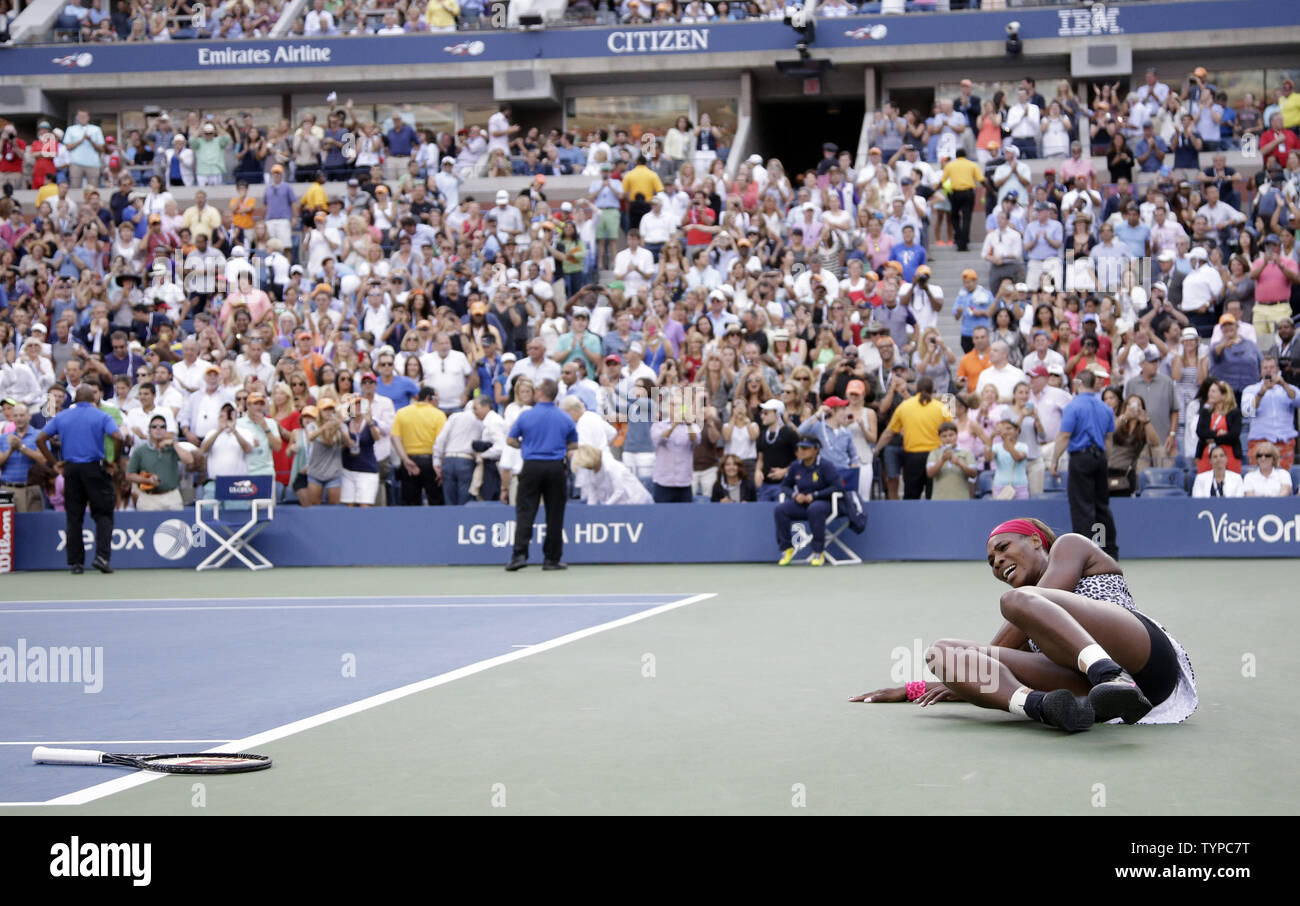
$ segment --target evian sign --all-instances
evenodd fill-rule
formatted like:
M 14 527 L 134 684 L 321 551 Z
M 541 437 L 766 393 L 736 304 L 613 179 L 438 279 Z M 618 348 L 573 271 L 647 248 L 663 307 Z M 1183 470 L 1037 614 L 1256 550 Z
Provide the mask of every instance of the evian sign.
M 1218 544 L 1260 543 L 1300 543 L 1300 514 L 1284 517 L 1271 513 L 1254 518 L 1229 519 L 1226 513 L 1216 514 L 1209 510 L 1202 510 L 1196 515 L 1208 521 L 1211 530 L 1213 543 Z

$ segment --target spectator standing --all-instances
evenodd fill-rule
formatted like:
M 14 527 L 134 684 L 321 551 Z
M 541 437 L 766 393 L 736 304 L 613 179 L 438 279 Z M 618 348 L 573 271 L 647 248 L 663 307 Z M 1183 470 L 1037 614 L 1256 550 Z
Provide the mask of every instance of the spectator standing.
M 397 412 L 392 427 L 392 444 L 404 469 L 400 476 L 403 506 L 420 506 L 424 496 L 430 505 L 443 505 L 443 495 L 433 464 L 433 451 L 438 436 L 447 422 L 447 416 L 434 404 L 437 397 L 435 389 L 421 386 L 414 402 Z
M 1211 347 L 1209 375 L 1227 383 L 1238 398 L 1244 400 L 1244 390 L 1259 380 L 1262 366 L 1261 356 L 1256 344 L 1241 337 L 1235 317 L 1228 312 L 1219 319 L 1219 325 L 1222 329 L 1222 341 Z M 1202 266 L 1201 270 L 1209 269 Z
M 45 463 L 37 442 L 39 432 L 31 423 L 30 409 L 26 404 L 19 402 L 11 408 L 13 430 L 0 436 L 0 485 L 12 493 L 16 512 L 40 512 L 44 506 L 40 485 L 29 479 L 32 463 Z
M 1077 377 L 1078 395 L 1065 409 L 1048 466 L 1053 475 L 1058 475 L 1061 456 L 1068 450 L 1070 455 L 1067 488 L 1073 532 L 1094 539 L 1113 559 L 1118 557 L 1117 535 L 1109 504 L 1109 479 L 1106 450 L 1106 436 L 1116 429 L 1115 414 L 1096 394 L 1096 375 L 1087 369 Z
M 179 489 L 181 463 L 190 468 L 195 465 L 195 457 L 188 446 L 177 446 L 175 439 L 167 430 L 167 420 L 160 412 L 149 419 L 147 439 L 135 442 L 126 469 L 126 479 L 136 485 L 139 491 L 135 504 L 137 511 L 157 511 L 182 510 L 184 505 Z
M 68 182 L 71 188 L 98 188 L 100 181 L 102 160 L 100 155 L 107 153 L 107 146 L 102 130 L 90 122 L 90 114 L 86 109 L 77 110 L 74 123 L 65 132 L 63 141 L 69 155 Z
M 1287 471 L 1294 465 L 1296 439 L 1295 414 L 1300 407 L 1300 391 L 1283 378 L 1277 356 L 1271 353 L 1261 360 L 1261 380 L 1244 388 L 1241 396 L 1243 417 L 1250 420 L 1248 439 L 1248 455 L 1251 462 L 1255 462 L 1257 448 L 1267 443 L 1278 455 L 1273 464 Z
M 701 425 L 696 421 L 688 421 L 679 402 L 675 399 L 665 404 L 667 418 L 653 424 L 651 428 L 651 439 L 655 446 L 655 460 L 653 470 L 653 494 L 655 503 L 691 503 L 693 455 L 694 448 L 701 443 Z
M 929 499 L 933 484 L 927 473 L 929 454 L 940 446 L 939 426 L 952 420 L 952 414 L 943 403 L 933 398 L 933 381 L 924 376 L 917 380 L 916 395 L 906 400 L 896 408 L 885 430 L 875 445 L 877 455 L 900 433 L 903 441 L 903 470 L 904 499 Z
M 433 451 L 433 467 L 443 490 L 444 502 L 450 506 L 463 505 L 470 500 L 470 488 L 475 467 L 475 454 L 474 443 L 483 439 L 483 423 L 477 411 L 491 404 L 485 395 L 476 399 L 473 406 L 450 414 L 443 430 L 439 432 Z
M 565 569 L 561 561 L 563 546 L 563 521 L 567 492 L 564 465 L 566 452 L 577 448 L 577 429 L 572 419 L 555 405 L 558 389 L 555 381 L 546 379 L 535 388 L 535 405 L 518 416 L 508 433 L 508 444 L 521 450 L 523 467 L 519 475 L 513 555 L 506 567 L 507 571 L 515 571 L 528 565 L 528 551 L 538 507 L 544 503 L 546 508 L 547 528 L 543 544 L 544 570 Z
M 197 184 L 201 186 L 218 186 L 225 183 L 227 175 L 226 151 L 233 145 L 234 124 L 232 120 L 227 120 L 225 127 L 227 132 L 219 135 L 215 122 L 209 121 L 204 123 L 201 135 L 192 138 L 191 145 L 194 150 Z
M 1164 358 L 1154 346 L 1147 348 L 1143 356 L 1140 373 L 1128 380 L 1123 389 L 1123 396 L 1126 400 L 1135 395 L 1143 400 L 1146 415 L 1157 437 L 1161 439 L 1167 456 L 1173 457 L 1178 448 L 1177 442 L 1181 412 L 1178 390 L 1172 379 L 1158 370 Z M 1153 466 L 1162 466 L 1158 449 L 1152 448 Z

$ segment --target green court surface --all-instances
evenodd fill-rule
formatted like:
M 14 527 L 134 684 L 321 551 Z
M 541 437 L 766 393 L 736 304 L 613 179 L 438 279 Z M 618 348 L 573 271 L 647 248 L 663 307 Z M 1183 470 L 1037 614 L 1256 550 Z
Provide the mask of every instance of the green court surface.
M 938 637 L 989 638 L 997 628 L 1000 585 L 982 563 L 883 563 L 844 568 L 764 565 L 576 566 L 563 573 L 505 573 L 499 568 L 273 570 L 262 573 L 120 572 L 110 577 L 18 573 L 0 580 L 3 602 L 99 597 L 130 600 L 172 595 L 258 597 L 313 595 L 660 593 L 710 597 L 517 659 L 258 747 L 276 766 L 257 774 L 204 778 L 206 804 L 194 807 L 193 778 L 168 776 L 80 806 L 3 809 L 0 814 L 928 814 L 1294 814 L 1300 807 L 1298 740 L 1288 669 L 1294 669 L 1294 563 L 1279 560 L 1125 562 L 1134 599 L 1186 646 L 1196 671 L 1201 707 L 1187 723 L 1173 726 L 1099 726 L 1075 737 L 973 706 L 857 705 L 848 696 L 888 684 L 893 650 L 915 650 Z M 198 639 L 176 640 L 199 657 L 221 659 Z

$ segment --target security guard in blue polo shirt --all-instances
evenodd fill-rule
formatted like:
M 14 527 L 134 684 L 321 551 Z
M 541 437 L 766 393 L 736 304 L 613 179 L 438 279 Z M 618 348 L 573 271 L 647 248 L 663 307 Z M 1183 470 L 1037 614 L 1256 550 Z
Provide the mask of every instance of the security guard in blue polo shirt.
M 547 531 L 543 544 L 544 570 L 558 570 L 567 568 L 561 561 L 563 542 L 563 522 L 567 493 L 565 458 L 568 451 L 576 449 L 578 437 L 573 419 L 554 404 L 559 389 L 555 380 L 545 379 L 535 387 L 535 406 L 520 415 L 510 429 L 507 441 L 511 446 L 520 448 L 524 464 L 519 476 L 515 536 L 512 559 L 506 567 L 506 571 L 515 571 L 528 565 L 528 550 L 539 505 L 544 501 L 546 509 Z
M 1105 448 L 1107 435 L 1114 432 L 1116 425 L 1114 413 L 1096 392 L 1096 376 L 1091 370 L 1085 370 L 1078 375 L 1078 395 L 1063 410 L 1062 421 L 1049 466 L 1053 475 L 1057 475 L 1060 457 L 1067 447 L 1070 454 L 1067 487 L 1073 533 L 1096 539 L 1096 526 L 1101 526 L 1103 533 L 1098 545 L 1113 558 L 1118 559 L 1118 546 L 1115 526 L 1109 503 L 1109 473 Z
M 838 472 L 830 462 L 820 456 L 821 442 L 816 436 L 800 436 L 796 450 L 797 459 L 789 468 L 782 484 L 786 499 L 777 505 L 775 516 L 778 546 L 784 551 L 777 565 L 785 566 L 790 563 L 796 552 L 791 540 L 791 527 L 794 522 L 807 521 L 812 537 L 812 566 L 822 566 L 825 561 L 825 545 L 826 523 L 831 507 L 831 498 L 834 493 L 843 489 Z
M 84 385 L 77 390 L 75 405 L 59 413 L 37 436 L 37 447 L 53 467 L 57 458 L 50 452 L 48 440 L 59 436 L 63 463 L 65 506 L 67 518 L 66 543 L 68 562 L 73 574 L 82 574 L 85 553 L 82 535 L 82 524 L 88 503 L 96 526 L 96 551 L 93 566 L 104 573 L 110 573 L 111 542 L 114 525 L 115 492 L 105 459 L 105 437 L 111 437 L 120 444 L 125 443 L 125 437 L 112 417 L 97 407 L 100 392 L 96 387 Z

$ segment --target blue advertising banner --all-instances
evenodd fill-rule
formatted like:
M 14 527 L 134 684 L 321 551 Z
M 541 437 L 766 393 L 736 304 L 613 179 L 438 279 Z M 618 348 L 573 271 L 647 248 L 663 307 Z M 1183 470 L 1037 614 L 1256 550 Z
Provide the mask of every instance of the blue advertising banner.
M 481 31 L 450 34 L 349 38 L 218 41 L 177 41 L 149 44 L 110 44 L 22 46 L 0 50 L 0 75 L 79 74 L 353 66 L 406 67 L 420 64 L 660 55 L 793 51 L 795 33 L 781 21 L 764 21 L 663 27 L 557 29 L 536 31 Z M 1273 0 L 1206 0 L 1194 3 L 1154 2 L 1131 5 L 1097 2 L 1082 7 L 859 17 L 819 20 L 814 52 L 849 47 L 919 45 L 977 41 L 1003 41 L 1007 22 L 1020 21 L 1022 40 L 1099 37 L 1165 32 L 1212 31 L 1297 25 L 1295 4 Z
M 460 507 L 355 509 L 282 507 L 253 545 L 278 566 L 334 566 L 503 565 L 509 558 L 514 532 L 514 510 L 499 503 Z M 771 504 L 716 505 L 700 504 L 593 507 L 574 503 L 566 509 L 564 558 L 574 563 L 768 562 L 778 557 Z M 1121 554 L 1126 559 L 1300 557 L 1300 497 L 1281 499 L 1195 500 L 1186 498 L 1113 501 Z M 1068 505 L 1063 499 L 1018 502 L 872 502 L 868 507 L 869 525 L 864 535 L 843 534 L 850 546 L 866 560 L 984 560 L 987 531 L 1003 519 L 1032 514 L 1060 532 L 1069 531 Z M 211 542 L 195 527 L 192 509 L 170 513 L 118 513 L 113 538 L 113 566 L 120 568 L 192 568 L 211 551 Z M 14 562 L 19 570 L 66 569 L 64 514 L 41 513 L 16 516 Z M 539 559 L 545 525 L 535 525 L 533 555 Z M 94 544 L 93 525 L 88 519 L 82 532 L 88 552 Z

